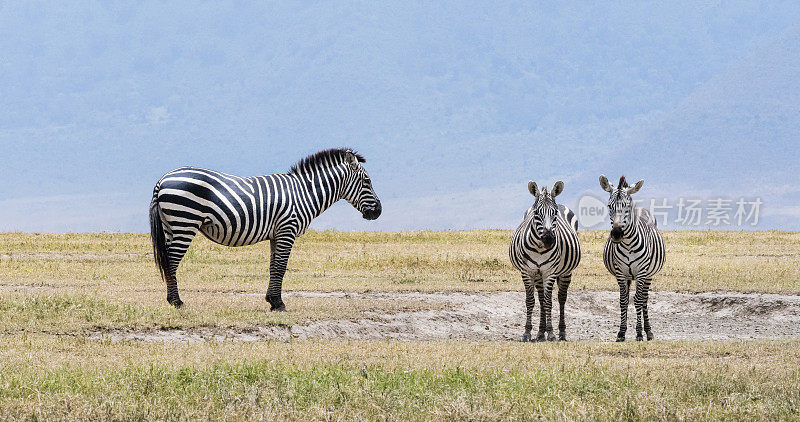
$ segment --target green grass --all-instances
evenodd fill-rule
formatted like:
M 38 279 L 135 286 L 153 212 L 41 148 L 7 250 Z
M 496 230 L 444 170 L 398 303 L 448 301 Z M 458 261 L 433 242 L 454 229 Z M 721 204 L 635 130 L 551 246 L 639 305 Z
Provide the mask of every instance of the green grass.
M 388 313 L 438 309 L 445 305 L 411 300 L 381 301 L 377 302 L 359 298 L 292 298 L 293 311 L 285 313 L 269 312 L 262 299 L 248 296 L 212 297 L 201 306 L 186 306 L 178 311 L 152 296 L 138 304 L 105 300 L 100 292 L 75 294 L 67 293 L 54 294 L 28 293 L 0 295 L 0 334 L 35 333 L 86 335 L 113 330 L 122 331 L 134 331 L 214 328 L 240 330 L 254 330 L 260 327 L 276 325 L 291 325 L 323 319 L 364 319 L 371 313 Z
M 784 341 L 623 344 L 582 343 L 560 344 L 477 343 L 463 342 L 417 343 L 314 341 L 252 343 L 156 344 L 91 342 L 80 338 L 56 339 L 51 336 L 6 336 L 0 377 L 0 417 L 47 419 L 273 419 L 278 417 L 291 419 L 492 420 L 571 419 L 630 420 L 675 419 L 706 420 L 733 419 L 796 419 L 800 414 L 800 393 L 796 387 L 800 377 L 800 342 Z

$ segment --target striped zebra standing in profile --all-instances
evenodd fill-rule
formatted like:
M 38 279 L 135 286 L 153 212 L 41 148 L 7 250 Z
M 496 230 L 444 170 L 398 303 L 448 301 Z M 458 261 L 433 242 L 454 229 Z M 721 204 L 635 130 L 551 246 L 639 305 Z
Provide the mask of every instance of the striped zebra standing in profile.
M 167 301 L 175 307 L 182 306 L 177 287 L 176 271 L 192 240 L 199 232 L 216 243 L 228 246 L 251 245 L 269 238 L 271 247 L 270 266 L 270 279 L 266 297 L 273 311 L 285 311 L 285 306 L 281 298 L 281 287 L 291 249 L 297 237 L 304 233 L 312 220 L 340 199 L 344 199 L 356 208 L 366 220 L 375 220 L 381 213 L 381 204 L 373 189 L 369 176 L 361 163 L 365 162 L 365 158 L 349 149 L 329 149 L 309 156 L 299 161 L 287 174 L 275 174 L 257 177 L 240 177 L 194 167 L 183 167 L 165 174 L 155 186 L 150 207 L 151 236 L 156 263 L 167 286 Z
M 649 211 L 634 204 L 631 195 L 639 191 L 643 184 L 643 179 L 630 188 L 623 175 L 615 189 L 605 176 L 601 175 L 599 180 L 602 188 L 610 194 L 608 205 L 612 226 L 609 238 L 606 243 L 603 256 L 604 264 L 608 271 L 616 277 L 620 291 L 621 322 L 616 342 L 624 342 L 627 329 L 627 312 L 629 304 L 629 293 L 631 281 L 635 281 L 634 307 L 636 311 L 637 321 L 636 325 L 637 341 L 642 341 L 642 320 L 644 320 L 644 330 L 649 341 L 653 339 L 648 316 L 647 304 L 650 286 L 653 276 L 663 267 L 665 260 L 665 245 L 654 218 Z
M 535 202 L 526 212 L 523 220 L 512 237 L 509 249 L 509 254 L 512 265 L 521 272 L 526 294 L 526 318 L 525 329 L 522 341 L 530 341 L 532 325 L 531 316 L 535 302 L 534 289 L 538 292 L 540 307 L 540 317 L 539 330 L 536 337 L 537 341 L 554 340 L 551 316 L 553 286 L 558 283 L 558 298 L 560 306 L 559 340 L 566 341 L 564 313 L 568 287 L 571 281 L 572 272 L 578 265 L 582 256 L 577 232 L 578 224 L 576 215 L 565 206 L 556 203 L 555 198 L 563 191 L 563 182 L 559 181 L 553 186 L 553 190 L 549 193 L 546 187 L 539 191 L 535 182 L 530 181 L 528 187 L 531 194 L 535 196 Z

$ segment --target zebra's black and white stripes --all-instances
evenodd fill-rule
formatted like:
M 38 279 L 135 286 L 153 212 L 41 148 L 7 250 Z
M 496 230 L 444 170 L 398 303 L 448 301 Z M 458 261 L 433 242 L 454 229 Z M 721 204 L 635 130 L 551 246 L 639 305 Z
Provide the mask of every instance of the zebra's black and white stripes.
M 365 219 L 376 219 L 381 213 L 381 204 L 373 189 L 369 176 L 361 163 L 366 162 L 362 156 L 348 149 L 331 149 L 316 153 L 300 161 L 287 174 L 275 174 L 257 177 L 240 177 L 194 167 L 183 167 L 165 174 L 155 186 L 150 209 L 151 234 L 156 262 L 167 285 L 167 301 L 177 307 L 182 305 L 178 292 L 176 276 L 177 269 L 193 238 L 199 232 L 215 242 L 227 246 L 250 245 L 268 239 L 271 243 L 270 278 L 266 298 L 273 310 L 285 310 L 281 295 L 281 287 L 289 256 L 296 237 L 304 233 L 313 219 L 340 199 L 345 199 L 359 211 Z
M 194 167 L 183 167 L 165 174 L 155 186 L 150 208 L 151 236 L 156 262 L 167 287 L 167 301 L 177 307 L 181 306 L 176 277 L 178 267 L 195 236 L 200 233 L 216 243 L 228 246 L 250 245 L 265 240 L 271 241 L 270 278 L 266 298 L 273 310 L 286 310 L 281 297 L 282 283 L 290 253 L 296 238 L 305 232 L 312 220 L 340 199 L 345 199 L 361 212 L 365 219 L 376 219 L 381 213 L 381 206 L 363 164 L 363 157 L 349 149 L 329 149 L 300 160 L 288 173 L 253 177 L 241 177 Z M 512 265 L 521 272 L 526 294 L 526 319 L 523 341 L 531 340 L 532 316 L 536 295 L 540 303 L 540 322 L 536 340 L 555 340 L 551 319 L 553 287 L 557 284 L 560 307 L 559 339 L 566 340 L 565 305 L 571 277 L 581 258 L 577 216 L 565 206 L 556 203 L 555 199 L 563 190 L 563 182 L 557 182 L 550 193 L 546 187 L 540 190 L 532 180 L 528 187 L 535 200 L 511 239 L 509 254 Z M 646 209 L 636 207 L 631 198 L 642 186 L 643 180 L 630 187 L 623 176 L 615 188 L 601 175 L 600 186 L 610 194 L 609 203 L 612 228 L 603 253 L 604 265 L 619 283 L 621 317 L 617 341 L 624 341 L 627 328 L 627 313 L 631 282 L 635 282 L 634 304 L 637 314 L 637 340 L 642 340 L 644 331 L 649 341 L 653 338 L 647 308 L 649 288 L 653 277 L 665 264 L 665 246 L 654 219 Z
M 559 288 L 558 297 L 560 306 L 559 339 L 566 340 L 565 327 L 565 304 L 573 270 L 578 266 L 581 256 L 581 251 L 577 233 L 578 221 L 574 213 L 565 206 L 556 203 L 555 198 L 563 191 L 563 182 L 559 181 L 553 187 L 553 191 L 549 193 L 546 187 L 539 191 L 535 182 L 530 181 L 528 189 L 536 198 L 534 203 L 525 214 L 523 220 L 512 237 L 509 249 L 509 254 L 512 265 L 521 272 L 526 294 L 526 320 L 523 341 L 530 341 L 532 326 L 531 316 L 535 302 L 534 288 L 538 294 L 540 305 L 540 322 L 536 340 L 554 340 L 551 316 L 553 287 L 557 283 Z
M 666 252 L 664 242 L 654 219 L 648 210 L 636 206 L 630 196 L 639 191 L 644 181 L 637 182 L 632 188 L 622 176 L 616 188 L 611 185 L 605 176 L 600 176 L 600 186 L 610 194 L 608 205 L 612 226 L 609 238 L 606 242 L 603 257 L 605 267 L 617 280 L 620 291 L 620 304 L 621 316 L 620 327 L 617 337 L 618 342 L 624 341 L 627 328 L 627 312 L 629 304 L 629 293 L 631 281 L 635 282 L 634 306 L 637 314 L 637 340 L 641 341 L 643 327 L 648 340 L 652 340 L 653 336 L 649 321 L 647 305 L 650 285 L 653 277 L 664 265 Z

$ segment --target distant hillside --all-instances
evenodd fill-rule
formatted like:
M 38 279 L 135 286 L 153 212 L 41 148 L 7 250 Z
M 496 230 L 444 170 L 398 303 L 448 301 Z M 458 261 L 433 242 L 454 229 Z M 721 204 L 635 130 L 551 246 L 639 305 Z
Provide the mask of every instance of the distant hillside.
M 478 213 L 475 201 L 501 205 L 517 187 L 531 178 L 572 180 L 565 195 L 595 189 L 597 172 L 643 174 L 657 187 L 677 181 L 694 188 L 731 183 L 733 173 L 747 186 L 796 174 L 798 112 L 797 30 L 788 29 L 800 19 L 800 4 L 795 2 L 696 4 L 691 7 L 653 2 L 575 6 L 504 2 L 478 7 L 473 4 L 320 2 L 304 5 L 276 3 L 242 5 L 232 1 L 204 4 L 190 10 L 178 3 L 37 5 L 29 2 L 0 4 L 0 142 L 4 156 L 0 171 L 0 216 L 7 228 L 67 227 L 79 220 L 81 229 L 146 230 L 146 215 L 135 204 L 147 204 L 156 178 L 179 165 L 192 164 L 244 175 L 285 171 L 296 160 L 319 149 L 347 145 L 361 150 L 381 196 L 400 205 L 440 199 L 441 213 L 462 212 L 459 227 L 495 224 L 517 217 L 516 205 Z M 413 223 L 428 228 L 448 228 L 446 215 L 433 212 L 413 217 Z M 98 216 L 96 225 L 79 210 L 96 208 L 98 201 L 117 201 L 103 206 L 119 211 Z M 353 227 L 345 217 L 328 222 L 335 227 Z M 408 214 L 400 214 L 390 227 L 403 226 Z
M 773 42 L 762 46 L 753 53 L 695 90 L 642 139 L 636 150 L 628 154 L 632 161 L 631 171 L 644 171 L 660 183 L 682 183 L 707 187 L 752 190 L 753 184 L 776 185 L 798 182 L 800 151 L 800 26 L 795 26 Z M 656 167 L 644 160 L 634 160 L 639 153 L 660 157 Z

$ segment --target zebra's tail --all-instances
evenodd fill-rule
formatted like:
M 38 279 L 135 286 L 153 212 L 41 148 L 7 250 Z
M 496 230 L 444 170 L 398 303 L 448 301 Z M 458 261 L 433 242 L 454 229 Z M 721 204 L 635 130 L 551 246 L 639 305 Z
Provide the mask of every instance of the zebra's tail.
M 153 249 L 155 262 L 160 272 L 162 279 L 166 280 L 167 271 L 169 264 L 169 260 L 164 230 L 161 217 L 160 207 L 158 201 L 159 184 L 154 189 L 153 198 L 150 205 L 150 218 L 151 238 Z

